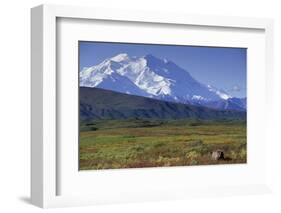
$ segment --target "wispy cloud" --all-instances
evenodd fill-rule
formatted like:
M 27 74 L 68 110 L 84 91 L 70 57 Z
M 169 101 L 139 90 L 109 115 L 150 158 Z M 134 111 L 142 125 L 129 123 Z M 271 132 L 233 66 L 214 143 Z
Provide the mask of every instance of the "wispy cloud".
M 237 91 L 235 92 L 241 91 L 241 90 L 240 86 L 236 85 L 235 85 L 230 89 L 233 91 Z
M 227 89 L 227 92 L 238 92 L 245 91 L 245 88 L 238 85 L 233 85 L 231 88 Z

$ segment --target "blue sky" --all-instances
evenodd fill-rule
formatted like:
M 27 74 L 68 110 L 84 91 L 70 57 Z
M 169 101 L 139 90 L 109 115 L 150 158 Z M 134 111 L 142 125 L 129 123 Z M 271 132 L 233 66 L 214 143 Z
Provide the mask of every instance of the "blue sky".
M 205 84 L 209 84 L 224 90 L 234 97 L 246 97 L 246 66 L 247 50 L 244 48 L 232 48 L 210 47 L 189 46 L 167 45 L 143 44 L 135 44 L 103 42 L 83 42 L 79 42 L 80 60 L 80 65 L 79 63 L 80 70 L 84 67 L 89 67 L 98 64 L 104 60 L 104 59 L 112 57 L 120 53 L 126 53 L 130 56 L 143 56 L 147 54 L 151 54 L 159 58 L 165 58 L 172 61 L 189 72 L 195 79 Z

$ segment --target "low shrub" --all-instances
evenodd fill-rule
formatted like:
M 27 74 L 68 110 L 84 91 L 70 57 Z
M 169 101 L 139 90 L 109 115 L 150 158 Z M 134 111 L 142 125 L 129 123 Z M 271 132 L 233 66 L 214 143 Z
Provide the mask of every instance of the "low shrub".
M 186 152 L 186 157 L 189 161 L 190 163 L 188 164 L 193 165 L 197 165 L 198 163 L 198 159 L 201 155 L 201 154 L 195 151 L 191 151 L 187 153 Z
M 245 148 L 242 148 L 240 151 L 239 155 L 241 159 L 246 159 L 247 157 L 247 152 Z

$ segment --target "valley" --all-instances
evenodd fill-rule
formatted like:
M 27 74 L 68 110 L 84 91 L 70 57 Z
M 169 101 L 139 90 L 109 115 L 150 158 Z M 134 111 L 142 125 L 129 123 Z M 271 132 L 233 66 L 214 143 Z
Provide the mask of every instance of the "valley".
M 105 169 L 136 168 L 170 166 L 190 166 L 201 165 L 224 164 L 247 163 L 246 128 L 246 121 L 203 121 L 186 119 L 176 120 L 161 120 L 129 119 L 127 120 L 103 120 L 80 123 L 79 164 L 79 170 Z M 211 158 L 211 152 L 215 150 L 224 150 L 225 160 L 216 161 Z
M 79 166 L 80 170 L 101 169 L 133 168 L 167 166 L 179 166 L 198 165 L 221 164 L 246 163 L 246 112 L 242 111 L 209 109 L 205 107 L 162 101 L 144 97 L 124 94 L 103 89 L 80 87 L 80 115 Z M 217 161 L 211 158 L 211 153 L 217 150 L 223 150 L 226 159 Z

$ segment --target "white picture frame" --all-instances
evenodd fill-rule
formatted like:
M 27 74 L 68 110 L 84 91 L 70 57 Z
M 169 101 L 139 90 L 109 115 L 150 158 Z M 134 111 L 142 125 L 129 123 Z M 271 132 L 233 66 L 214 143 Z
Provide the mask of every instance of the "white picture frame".
M 131 202 L 150 200 L 180 199 L 189 197 L 262 193 L 271 191 L 270 146 L 269 140 L 272 115 L 271 111 L 273 102 L 271 93 L 273 86 L 273 21 L 269 19 L 246 18 L 236 17 L 222 17 L 197 15 L 156 13 L 141 11 L 128 11 L 66 6 L 42 5 L 31 9 L 31 35 L 32 77 L 31 130 L 31 199 L 32 203 L 43 208 L 69 206 L 98 204 L 102 203 Z M 264 46 L 264 64 L 260 71 L 266 78 L 255 79 L 254 75 L 247 76 L 255 81 L 263 81 L 264 85 L 260 91 L 264 94 L 263 105 L 263 110 L 267 109 L 263 117 L 265 131 L 260 135 L 264 140 L 260 142 L 262 146 L 267 148 L 262 158 L 264 164 L 255 175 L 263 174 L 263 177 L 252 184 L 246 181 L 232 184 L 224 183 L 213 185 L 200 186 L 200 183 L 193 183 L 193 187 L 188 186 L 178 187 L 174 185 L 166 186 L 162 183 L 158 187 L 164 186 L 161 190 L 156 188 L 149 191 L 145 188 L 141 193 L 129 184 L 130 191 L 112 191 L 99 189 L 100 191 L 94 195 L 83 193 L 85 190 L 78 194 L 60 194 L 59 190 L 62 179 L 59 174 L 63 171 L 59 162 L 60 154 L 57 142 L 58 138 L 57 126 L 58 116 L 58 89 L 60 82 L 57 78 L 58 63 L 57 58 L 58 44 L 57 40 L 58 32 L 58 22 L 60 18 L 72 20 L 83 20 L 118 21 L 122 26 L 122 22 L 141 23 L 152 23 L 158 25 L 170 27 L 177 26 L 194 26 L 225 29 L 230 32 L 234 30 L 255 30 L 263 32 L 262 41 Z M 186 168 L 176 168 L 165 170 L 151 168 L 145 171 L 156 175 L 167 175 L 172 178 L 171 172 L 175 171 L 183 174 Z M 132 175 L 131 171 L 107 171 L 106 175 Z M 141 177 L 146 177 L 143 170 L 132 174 Z M 93 174 L 86 174 L 83 180 L 89 181 Z M 212 173 L 211 169 L 205 169 L 204 175 Z M 200 166 L 192 170 L 200 170 Z M 75 182 L 74 178 L 69 180 Z

